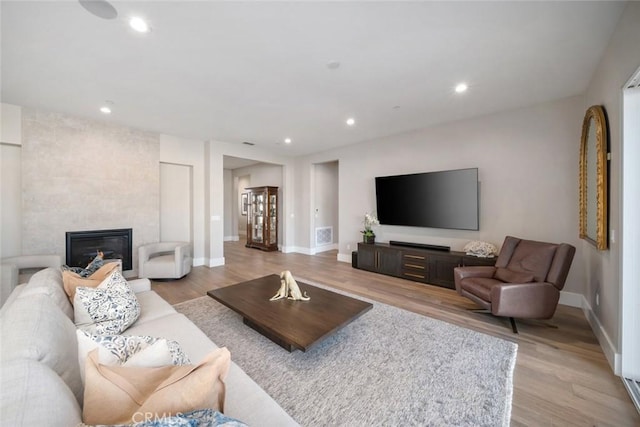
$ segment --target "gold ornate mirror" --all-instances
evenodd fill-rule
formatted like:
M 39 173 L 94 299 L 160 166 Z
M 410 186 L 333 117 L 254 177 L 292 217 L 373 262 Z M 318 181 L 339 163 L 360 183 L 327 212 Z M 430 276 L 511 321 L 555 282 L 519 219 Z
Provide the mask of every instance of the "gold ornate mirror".
M 592 106 L 587 110 L 583 122 L 580 152 L 580 183 L 579 187 L 580 223 L 579 237 L 584 239 L 596 246 L 598 250 L 606 250 L 608 246 L 608 220 L 607 216 L 608 208 L 608 187 L 607 176 L 608 148 L 606 116 L 602 106 Z

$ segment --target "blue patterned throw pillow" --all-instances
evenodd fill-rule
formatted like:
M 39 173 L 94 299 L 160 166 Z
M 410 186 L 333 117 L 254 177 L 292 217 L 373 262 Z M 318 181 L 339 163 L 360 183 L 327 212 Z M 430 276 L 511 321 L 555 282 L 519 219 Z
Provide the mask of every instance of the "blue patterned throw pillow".
M 140 315 L 140 305 L 133 291 L 121 273 L 116 269 L 96 288 L 81 287 L 77 288 L 74 300 L 74 309 L 75 323 L 78 328 L 95 335 L 118 335 L 134 323 Z
M 237 419 L 232 418 L 212 409 L 201 409 L 182 414 L 179 414 L 175 416 L 162 418 L 157 420 L 150 420 L 146 422 L 134 424 L 138 427 L 180 427 L 184 426 L 207 427 L 249 427 L 245 424 Z

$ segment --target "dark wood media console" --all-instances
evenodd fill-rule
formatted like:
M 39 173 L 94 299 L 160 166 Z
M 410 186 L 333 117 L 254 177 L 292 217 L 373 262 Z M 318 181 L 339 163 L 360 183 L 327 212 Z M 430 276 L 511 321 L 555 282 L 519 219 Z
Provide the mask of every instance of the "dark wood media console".
M 453 269 L 459 266 L 494 266 L 497 258 L 480 258 L 467 255 L 463 252 L 435 250 L 380 243 L 370 244 L 358 243 L 357 263 L 358 268 L 365 270 L 424 283 L 455 289 Z

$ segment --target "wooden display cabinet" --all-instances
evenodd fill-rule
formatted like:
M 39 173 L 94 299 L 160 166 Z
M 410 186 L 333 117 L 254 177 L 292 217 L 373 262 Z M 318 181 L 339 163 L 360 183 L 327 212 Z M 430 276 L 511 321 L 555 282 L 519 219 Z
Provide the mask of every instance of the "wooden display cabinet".
M 263 187 L 257 187 L 245 188 L 249 191 L 248 196 L 247 219 L 247 240 L 246 247 L 255 248 L 267 251 L 274 251 L 278 250 L 278 187 L 265 186 Z

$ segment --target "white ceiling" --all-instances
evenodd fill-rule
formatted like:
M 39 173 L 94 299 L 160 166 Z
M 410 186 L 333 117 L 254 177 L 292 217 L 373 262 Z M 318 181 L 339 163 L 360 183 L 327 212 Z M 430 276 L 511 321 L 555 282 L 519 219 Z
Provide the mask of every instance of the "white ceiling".
M 88 117 L 181 137 L 237 143 L 248 141 L 288 156 L 305 154 L 456 120 L 524 106 L 583 93 L 623 12 L 624 2 L 390 2 L 219 2 L 203 1 L 111 2 L 120 15 L 112 21 L 90 15 L 77 1 L 1 1 L 1 98 L 3 102 Z M 147 18 L 153 29 L 149 35 L 134 34 L 125 21 L 134 14 Z M 453 87 L 463 80 L 471 87 L 465 95 L 454 94 Z M 106 99 L 114 102 L 110 117 L 97 112 Z M 357 119 L 354 128 L 344 125 L 350 115 Z M 340 61 L 340 67 L 334 70 L 327 68 L 329 61 Z M 290 146 L 283 143 L 285 136 L 294 139 Z

